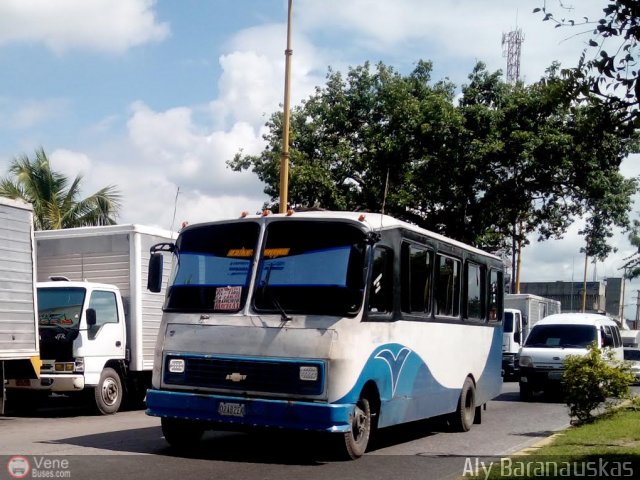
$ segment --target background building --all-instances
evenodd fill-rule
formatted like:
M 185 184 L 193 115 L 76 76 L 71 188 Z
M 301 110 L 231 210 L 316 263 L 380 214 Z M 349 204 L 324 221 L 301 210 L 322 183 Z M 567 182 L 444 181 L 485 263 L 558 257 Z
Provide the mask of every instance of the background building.
M 606 314 L 618 320 L 620 319 L 623 300 L 622 295 L 622 278 L 612 277 L 602 281 L 586 282 L 586 312 Z M 582 312 L 583 293 L 585 284 L 580 282 L 555 281 L 557 282 L 521 282 L 520 287 L 520 292 L 538 295 L 560 301 L 562 312 Z

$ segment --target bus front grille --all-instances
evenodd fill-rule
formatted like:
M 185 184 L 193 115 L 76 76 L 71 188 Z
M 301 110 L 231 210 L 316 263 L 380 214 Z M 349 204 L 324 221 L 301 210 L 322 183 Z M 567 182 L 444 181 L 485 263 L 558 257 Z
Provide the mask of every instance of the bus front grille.
M 324 392 L 325 363 L 320 360 L 280 359 L 282 360 L 251 358 L 218 357 L 191 355 L 175 355 L 167 354 L 163 367 L 165 385 L 185 386 L 212 389 L 221 389 L 242 392 L 303 395 L 320 395 Z

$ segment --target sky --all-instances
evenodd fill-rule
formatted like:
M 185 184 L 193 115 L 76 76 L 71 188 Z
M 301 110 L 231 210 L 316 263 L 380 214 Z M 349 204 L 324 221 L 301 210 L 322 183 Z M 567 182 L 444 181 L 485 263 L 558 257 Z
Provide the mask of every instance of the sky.
M 12 159 L 43 147 L 55 170 L 70 176 L 83 175 L 83 197 L 113 183 L 122 193 L 122 209 L 117 221 L 177 229 L 184 220 L 190 223 L 236 217 L 244 210 L 256 212 L 268 198 L 253 172 L 232 172 L 225 164 L 237 153 L 258 154 L 264 147 L 265 122 L 283 103 L 287 15 L 287 0 L 0 0 L 0 176 L 4 176 Z M 461 88 L 477 61 L 483 61 L 490 71 L 507 70 L 502 44 L 502 34 L 520 28 L 524 35 L 519 76 L 526 82 L 536 82 L 554 60 L 569 68 L 575 65 L 588 40 L 590 27 L 556 28 L 532 10 L 543 5 L 542 0 L 293 0 L 291 102 L 295 106 L 324 84 L 328 69 L 343 71 L 368 62 L 381 62 L 406 75 L 420 59 L 433 61 L 433 81 L 447 78 Z M 535 238 L 523 251 L 522 281 L 582 280 L 584 269 L 579 220 L 561 240 L 537 243 Z M 589 265 L 588 280 L 620 277 L 623 259 L 634 252 L 624 233 L 617 231 L 612 243 L 619 249 L 604 262 Z M 563 0 L 564 11 L 555 0 L 546 1 L 557 17 L 598 19 L 606 0 Z M 627 284 L 625 314 L 634 318 L 640 281 Z M 640 157 L 625 159 L 620 170 L 628 177 L 640 175 Z M 637 201 L 631 218 L 640 218 L 640 205 Z

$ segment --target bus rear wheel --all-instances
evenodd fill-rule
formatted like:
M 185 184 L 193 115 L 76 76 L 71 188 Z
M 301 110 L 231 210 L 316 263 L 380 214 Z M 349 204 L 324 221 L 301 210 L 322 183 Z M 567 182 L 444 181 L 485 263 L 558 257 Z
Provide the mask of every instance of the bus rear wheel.
M 351 427 L 350 431 L 344 434 L 344 441 L 345 453 L 352 459 L 356 459 L 362 456 L 365 452 L 371 435 L 372 425 L 372 420 L 371 409 L 369 401 L 366 397 L 361 397 L 356 404 L 351 420 Z
M 469 431 L 474 423 L 476 411 L 475 398 L 475 386 L 473 380 L 469 377 L 467 377 L 463 385 L 458 402 L 457 410 L 452 414 L 451 413 L 450 422 L 452 427 L 455 431 L 464 432 Z

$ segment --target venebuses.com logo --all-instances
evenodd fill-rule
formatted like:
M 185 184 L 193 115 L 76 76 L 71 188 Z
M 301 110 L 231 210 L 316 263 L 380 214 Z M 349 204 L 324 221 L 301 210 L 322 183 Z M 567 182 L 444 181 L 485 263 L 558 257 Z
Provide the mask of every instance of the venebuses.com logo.
M 10 457 L 6 466 L 9 476 L 14 479 L 35 478 L 63 478 L 61 479 L 71 478 L 70 463 L 68 459 L 60 458 L 50 458 L 43 456 L 33 456 L 29 458 L 19 455 Z
M 11 478 L 20 479 L 27 477 L 31 470 L 30 464 L 27 458 L 23 456 L 15 456 L 10 458 L 7 464 L 7 470 Z

